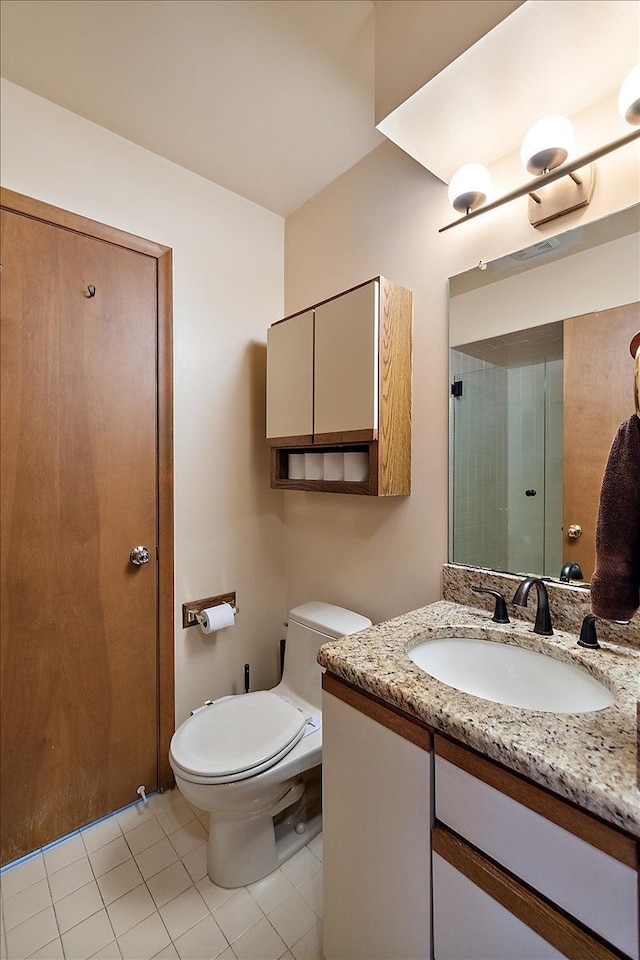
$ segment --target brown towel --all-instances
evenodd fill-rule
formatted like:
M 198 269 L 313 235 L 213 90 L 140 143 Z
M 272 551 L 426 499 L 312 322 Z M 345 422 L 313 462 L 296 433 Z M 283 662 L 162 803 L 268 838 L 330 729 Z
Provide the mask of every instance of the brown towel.
M 591 609 L 596 616 L 611 620 L 630 620 L 640 605 L 640 418 L 636 414 L 620 426 L 611 448 L 602 483 L 596 532 L 596 565 L 591 584 Z

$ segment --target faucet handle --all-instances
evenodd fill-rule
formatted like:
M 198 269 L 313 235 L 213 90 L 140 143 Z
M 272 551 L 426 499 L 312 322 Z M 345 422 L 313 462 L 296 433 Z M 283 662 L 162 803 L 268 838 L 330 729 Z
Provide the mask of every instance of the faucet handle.
M 590 649 L 599 649 L 600 645 L 597 638 L 595 623 L 597 618 L 592 614 L 587 614 L 584 618 L 582 624 L 579 638 L 577 642 L 580 646 Z
M 489 594 L 495 598 L 495 608 L 492 620 L 497 623 L 504 624 L 510 623 L 507 611 L 505 597 L 498 591 L 478 586 L 471 586 L 472 592 L 478 593 Z

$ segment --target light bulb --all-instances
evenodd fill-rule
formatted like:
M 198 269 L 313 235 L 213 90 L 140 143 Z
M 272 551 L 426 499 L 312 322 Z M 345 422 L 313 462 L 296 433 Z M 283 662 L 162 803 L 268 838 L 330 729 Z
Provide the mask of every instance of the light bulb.
M 461 212 L 469 212 L 484 204 L 491 190 L 492 181 L 490 171 L 481 164 L 471 163 L 457 169 L 452 178 L 448 190 L 449 201 L 454 209 Z
M 568 119 L 559 115 L 553 115 L 540 119 L 529 129 L 522 143 L 520 154 L 522 164 L 529 173 L 540 175 L 557 167 L 564 163 L 573 147 L 574 133 L 572 125 Z
M 618 108 L 622 118 L 633 125 L 640 125 L 640 64 L 637 64 L 629 73 L 624 80 L 620 89 L 618 100 Z

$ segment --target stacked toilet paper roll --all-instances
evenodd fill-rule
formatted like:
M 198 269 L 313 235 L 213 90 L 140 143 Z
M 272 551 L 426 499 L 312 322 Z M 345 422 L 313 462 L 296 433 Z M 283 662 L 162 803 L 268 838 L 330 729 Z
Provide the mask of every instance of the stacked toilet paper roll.
M 208 635 L 217 631 L 234 625 L 235 621 L 235 612 L 232 606 L 227 603 L 222 603 L 202 610 L 198 618 L 200 627 L 204 634 Z

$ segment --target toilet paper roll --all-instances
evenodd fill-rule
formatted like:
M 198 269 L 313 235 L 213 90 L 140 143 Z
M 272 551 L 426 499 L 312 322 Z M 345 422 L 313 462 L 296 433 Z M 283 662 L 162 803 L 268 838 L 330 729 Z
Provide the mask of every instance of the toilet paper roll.
M 305 480 L 323 480 L 323 453 L 304 453 L 305 463 Z
M 202 609 L 199 622 L 202 632 L 206 635 L 210 634 L 224 628 L 235 625 L 235 614 L 233 608 L 227 603 L 223 603 L 203 610 Z
M 292 453 L 288 455 L 288 479 L 305 479 L 305 455 L 302 453 Z
M 344 479 L 347 481 L 360 482 L 367 481 L 369 473 L 368 454 L 365 450 L 365 452 L 345 452 L 344 457 Z

